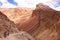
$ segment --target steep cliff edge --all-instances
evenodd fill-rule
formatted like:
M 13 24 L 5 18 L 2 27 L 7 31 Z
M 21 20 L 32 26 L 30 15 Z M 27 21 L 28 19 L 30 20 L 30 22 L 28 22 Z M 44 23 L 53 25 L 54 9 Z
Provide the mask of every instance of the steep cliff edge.
M 60 11 L 57 11 L 52 9 L 48 6 L 43 4 L 39 4 L 35 7 L 37 8 L 33 11 L 32 16 L 34 16 L 38 17 L 38 19 L 39 23 L 37 24 L 39 24 L 37 28 L 36 27 L 35 31 L 33 31 L 32 35 L 36 37 L 37 39 L 38 40 L 60 40 L 60 26 L 59 28 L 60 24 L 59 26 L 60 22 Z

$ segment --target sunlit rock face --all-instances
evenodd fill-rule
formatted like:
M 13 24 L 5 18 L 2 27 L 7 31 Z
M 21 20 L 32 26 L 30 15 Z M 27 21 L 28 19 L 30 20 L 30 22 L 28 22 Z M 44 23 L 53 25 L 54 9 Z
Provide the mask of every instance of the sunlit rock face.
M 31 13 L 31 10 L 33 9 L 27 8 L 0 8 L 0 12 L 1 11 L 11 20 L 15 22 L 13 23 L 19 23 L 20 20 L 22 23 L 23 19 L 25 21 L 30 17 Z M 30 12 L 30 13 L 29 14 L 29 12 Z
M 48 6 L 43 4 L 39 4 L 35 7 L 37 8 L 33 11 L 32 16 L 34 16 L 38 17 L 38 19 L 39 23 L 37 24 L 39 24 L 37 28 L 36 27 L 35 31 L 32 31 L 35 33 L 31 34 L 37 38 L 37 40 L 60 40 L 60 26 L 59 28 L 60 24 L 59 26 L 60 22 L 60 11 L 57 11 L 52 9 Z
M 31 18 L 31 15 L 32 15 L 32 10 L 33 10 L 33 8 L 31 9 L 31 8 L 1 8 L 0 11 L 2 11 L 3 14 L 4 14 L 12 21 L 17 25 L 17 27 L 19 30 L 25 30 L 25 31 L 31 30 L 32 27 L 31 27 L 33 25 L 31 21 L 34 20 L 35 18 L 34 19 L 33 18 Z M 35 22 L 35 21 L 34 21 Z M 32 25 L 31 24 L 32 24 Z M 29 26 L 30 25 L 30 26 Z
M 8 32 L 9 34 L 16 33 L 18 32 L 18 28 L 17 30 L 16 26 L 14 22 L 9 20 L 8 17 L 1 12 L 0 13 L 0 37 L 4 37 L 5 32 Z M 7 35 L 6 34 L 6 36 L 7 36 Z

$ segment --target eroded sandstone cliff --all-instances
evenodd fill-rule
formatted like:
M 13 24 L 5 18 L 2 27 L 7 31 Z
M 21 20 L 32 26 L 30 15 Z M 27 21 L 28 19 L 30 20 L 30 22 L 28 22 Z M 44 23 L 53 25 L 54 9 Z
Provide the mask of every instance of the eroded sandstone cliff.
M 31 28 L 30 28 L 33 24 L 31 26 L 28 26 L 29 25 L 29 22 L 32 22 L 28 20 L 34 20 L 30 18 L 32 14 L 32 11 L 33 9 L 30 9 L 30 8 L 1 8 L 0 11 L 7 16 L 7 17 L 17 25 L 17 27 L 19 30 L 25 30 L 25 31 L 31 30 Z M 31 24 L 31 23 L 30 23 Z M 23 26 L 23 27 L 22 27 Z
M 34 35 L 37 39 L 38 40 L 60 40 L 60 26 L 59 28 L 60 24 L 59 26 L 60 22 L 60 11 L 53 10 L 53 9 L 46 5 L 42 4 L 39 4 L 35 7 L 37 8 L 33 11 L 32 16 L 36 16 L 38 18 L 39 24 L 38 22 L 37 30 L 36 28 L 34 32 L 33 30 L 33 37 Z
M 16 24 L 18 29 L 21 30 L 21 29 L 29 32 L 31 34 L 36 38 L 36 40 L 60 40 L 60 11 L 53 10 L 52 8 L 49 7 L 49 6 L 43 4 L 39 4 L 36 6 L 36 9 L 32 11 L 32 10 L 29 11 L 29 9 L 28 9 L 28 12 L 26 10 L 22 11 L 23 14 L 20 14 L 21 12 L 19 11 L 20 9 L 18 8 L 18 9 L 14 9 L 14 10 L 12 8 L 11 11 L 10 10 L 9 11 L 7 10 L 7 12 L 6 11 L 4 13 L 7 13 L 7 14 L 4 14 L 8 16 L 8 18 L 10 18 L 12 21 L 14 21 L 15 24 Z M 15 10 L 18 12 L 16 13 Z M 11 16 L 12 13 L 13 15 Z M 25 12 L 27 12 L 26 14 Z M 3 12 L 3 11 L 2 11 Z M 7 14 L 8 14 L 8 15 Z M 10 15 L 10 16 L 9 16 Z M 13 17 L 14 16 L 14 17 Z

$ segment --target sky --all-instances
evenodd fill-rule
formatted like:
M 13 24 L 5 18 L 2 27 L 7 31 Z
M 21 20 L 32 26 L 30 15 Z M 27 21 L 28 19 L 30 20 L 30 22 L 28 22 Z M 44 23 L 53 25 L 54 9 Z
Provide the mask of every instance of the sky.
M 54 9 L 60 11 L 60 0 L 0 0 L 0 8 L 11 8 L 22 7 L 35 8 L 36 8 L 36 4 L 41 3 L 45 4 Z

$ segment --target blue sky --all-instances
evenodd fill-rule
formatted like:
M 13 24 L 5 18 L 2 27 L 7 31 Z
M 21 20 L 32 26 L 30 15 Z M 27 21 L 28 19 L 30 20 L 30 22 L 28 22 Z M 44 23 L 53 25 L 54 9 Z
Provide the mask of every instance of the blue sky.
M 2 4 L 2 2 L 0 2 L 0 7 Z
M 57 7 L 60 6 L 60 0 L 56 0 L 55 2 L 57 3 L 53 6 Z
M 7 0 L 9 3 L 17 6 L 19 4 L 13 0 Z M 60 6 L 60 0 L 55 0 L 56 4 L 53 6 L 56 7 Z M 1 5 L 2 5 L 1 1 L 0 4 Z
M 56 10 L 59 10 L 60 12 L 60 0 L 0 0 L 0 8 L 9 8 L 22 7 L 27 7 L 31 8 L 34 7 L 35 9 L 36 5 L 36 4 L 40 3 L 44 3 L 45 4 Z
M 7 0 L 8 2 L 12 4 L 17 6 L 19 4 L 13 0 Z

